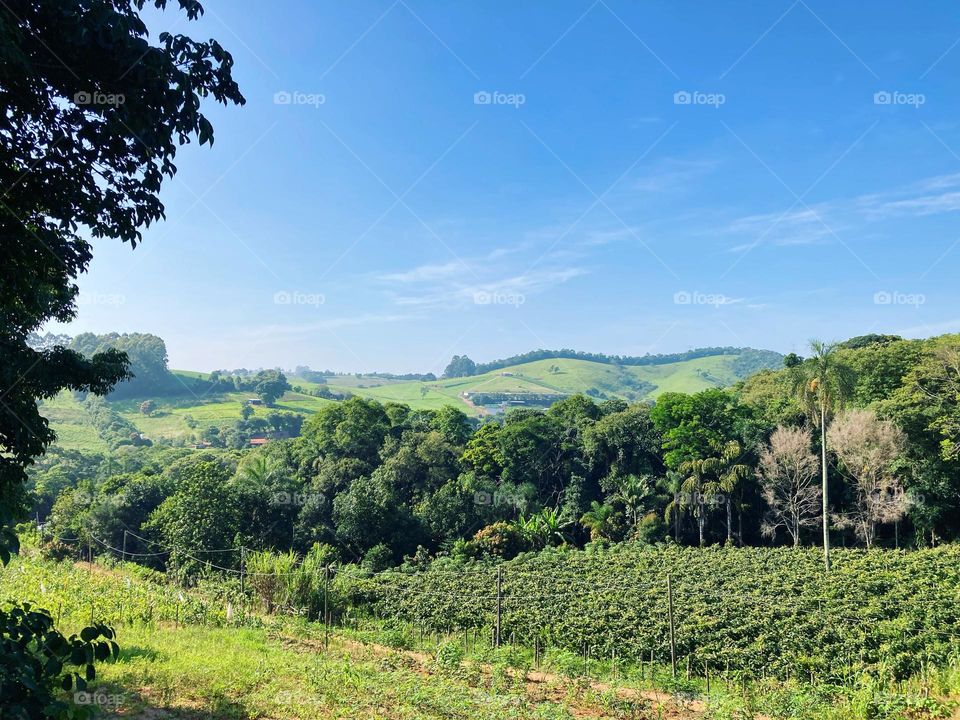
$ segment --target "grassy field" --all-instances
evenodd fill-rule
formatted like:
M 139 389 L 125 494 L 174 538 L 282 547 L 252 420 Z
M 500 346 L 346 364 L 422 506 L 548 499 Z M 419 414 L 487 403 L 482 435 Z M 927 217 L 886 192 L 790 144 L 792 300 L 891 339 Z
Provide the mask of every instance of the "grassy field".
M 560 359 L 534 361 L 466 378 L 441 379 L 429 382 L 385 380 L 377 377 L 348 375 L 330 376 L 326 386 L 291 378 L 291 385 L 299 386 L 304 392 L 288 392 L 277 403 L 277 408 L 310 416 L 332 401 L 307 394 L 324 386 L 337 393 L 347 393 L 384 402 L 400 402 L 417 409 L 437 409 L 452 404 L 474 417 L 486 412 L 466 401 L 462 394 L 479 392 L 564 395 L 589 392 L 596 398 L 616 397 L 631 401 L 651 399 L 666 391 L 694 392 L 713 387 L 727 386 L 739 380 L 733 369 L 736 356 L 706 356 L 682 362 L 645 366 L 619 366 L 582 360 Z M 190 380 L 205 377 L 203 373 L 177 370 L 173 373 L 185 380 L 184 393 L 174 396 L 150 398 L 158 408 L 148 417 L 139 412 L 140 399 L 111 401 L 112 407 L 150 439 L 177 442 L 188 442 L 207 428 L 229 426 L 240 418 L 241 407 L 252 393 L 234 392 L 203 395 L 191 392 L 186 387 Z M 93 451 L 106 451 L 106 445 L 88 423 L 84 409 L 68 392 L 44 403 L 43 412 L 59 436 L 58 444 L 66 448 Z M 257 408 L 256 413 L 268 412 L 265 408 Z
M 345 391 L 382 401 L 404 402 L 414 407 L 433 408 L 452 403 L 473 414 L 477 412 L 461 399 L 462 393 L 488 392 L 509 393 L 551 393 L 570 394 L 595 390 L 607 397 L 618 397 L 629 400 L 652 399 L 667 391 L 690 392 L 733 384 L 738 379 L 732 369 L 735 356 L 709 356 L 689 361 L 647 366 L 618 366 L 581 360 L 561 359 L 534 361 L 471 377 L 422 382 L 387 383 L 379 387 L 366 387 L 329 385 L 332 390 Z M 649 392 L 637 392 L 630 386 L 644 382 L 655 386 Z
M 953 717 L 959 669 L 950 666 L 898 687 L 875 682 L 866 676 L 847 687 L 824 685 L 814 688 L 794 678 L 786 681 L 717 673 L 712 684 L 700 677 L 686 678 L 682 667 L 674 680 L 668 665 L 637 664 L 598 654 L 589 657 L 551 648 L 536 658 L 529 647 L 507 644 L 496 650 L 482 634 L 430 634 L 403 623 L 358 616 L 327 632 L 320 622 L 241 611 L 236 588 L 207 584 L 200 589 L 177 588 L 161 576 L 129 564 L 121 566 L 39 560 L 32 549 L 0 570 L 0 604 L 22 599 L 49 609 L 64 632 L 77 632 L 92 618 L 115 626 L 121 651 L 117 659 L 101 664 L 90 696 L 106 715 L 149 720 L 160 718 L 212 718 L 303 720 L 308 718 L 459 719 L 518 719 L 629 718 L 635 720 L 732 720 L 790 718 L 809 720 L 918 720 Z
M 80 450 L 88 452 L 108 452 L 108 445 L 99 436 L 95 428 L 91 425 L 84 409 L 73 397 L 71 393 L 64 391 L 55 397 L 44 401 L 40 408 L 41 415 L 45 417 L 58 436 L 58 444 L 66 448 Z
M 166 584 L 157 574 L 145 574 L 134 566 L 113 567 L 47 561 L 21 556 L 0 571 L 0 601 L 27 600 L 37 606 L 49 608 L 64 632 L 77 632 L 93 618 L 114 625 L 122 652 L 117 659 L 101 665 L 90 695 L 106 714 L 137 718 L 274 718 L 278 720 L 316 718 L 557 718 L 701 718 L 700 704 L 684 703 L 665 695 L 581 677 L 578 672 L 533 671 L 530 659 L 517 649 L 477 647 L 469 655 L 451 638 L 423 638 L 416 644 L 372 621 L 360 628 L 335 628 L 328 636 L 322 624 L 284 617 L 256 615 L 227 618 L 224 600 Z

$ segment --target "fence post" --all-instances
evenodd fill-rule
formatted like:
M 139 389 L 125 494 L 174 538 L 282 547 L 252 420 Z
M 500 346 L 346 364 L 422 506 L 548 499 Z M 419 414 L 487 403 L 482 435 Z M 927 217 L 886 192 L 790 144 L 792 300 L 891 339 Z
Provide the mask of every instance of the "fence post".
M 676 663 L 675 629 L 673 599 L 672 582 L 671 575 L 667 574 L 667 581 L 668 605 L 669 629 L 669 634 L 671 658 L 672 677 L 675 679 L 677 670 Z
M 126 562 L 126 553 L 127 539 L 128 531 L 124 530 L 123 538 L 122 553 L 122 562 Z
M 240 572 L 240 578 L 241 594 L 243 595 L 245 591 L 245 547 L 241 545 L 240 551 L 241 555 Z
M 328 650 L 329 644 L 329 628 L 330 623 L 328 606 L 329 598 L 330 567 L 328 564 L 325 568 L 324 597 L 324 616 L 325 628 L 324 647 L 325 651 Z
M 494 647 L 499 649 L 501 642 L 501 629 L 502 607 L 502 567 L 498 567 L 497 571 L 496 586 L 496 611 L 494 635 Z

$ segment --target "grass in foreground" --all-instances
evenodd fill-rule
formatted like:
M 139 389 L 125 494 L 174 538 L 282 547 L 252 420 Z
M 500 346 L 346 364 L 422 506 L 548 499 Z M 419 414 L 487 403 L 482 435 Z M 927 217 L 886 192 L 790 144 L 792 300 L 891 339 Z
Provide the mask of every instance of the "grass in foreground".
M 166 583 L 161 575 L 127 565 L 119 567 L 42 561 L 34 557 L 19 557 L 0 571 L 0 600 L 24 599 L 52 610 L 66 632 L 75 632 L 92 618 L 115 624 L 122 652 L 118 659 L 99 666 L 95 691 L 79 700 L 98 705 L 106 714 L 137 718 L 272 718 L 279 720 L 310 718 L 574 718 L 695 719 L 794 718 L 806 720 L 888 719 L 915 720 L 952 717 L 960 674 L 956 667 L 941 668 L 923 681 L 896 688 L 863 678 L 847 687 L 812 686 L 796 681 L 756 680 L 741 684 L 737 678 L 715 678 L 709 690 L 700 678 L 671 680 L 668 668 L 620 664 L 551 648 L 537 668 L 530 648 L 505 646 L 494 650 L 482 636 L 422 636 L 415 627 L 394 621 L 362 620 L 359 629 L 336 628 L 326 644 L 324 626 L 297 618 L 247 615 L 238 605 L 235 589 L 182 590 Z

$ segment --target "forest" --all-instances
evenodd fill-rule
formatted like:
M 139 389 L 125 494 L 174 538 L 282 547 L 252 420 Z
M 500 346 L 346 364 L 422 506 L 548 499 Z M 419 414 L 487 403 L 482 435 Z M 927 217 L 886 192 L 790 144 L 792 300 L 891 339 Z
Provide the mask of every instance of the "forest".
M 833 546 L 925 547 L 955 539 L 960 529 L 958 478 L 960 336 L 916 340 L 869 335 L 832 346 L 816 345 L 807 359 L 788 355 L 783 370 L 761 371 L 731 389 L 661 394 L 655 403 L 597 402 L 583 395 L 567 397 L 544 410 L 519 409 L 478 424 L 452 406 L 433 411 L 353 397 L 326 406 L 303 423 L 298 436 L 245 450 L 126 446 L 105 456 L 53 448 L 30 472 L 30 516 L 62 554 L 88 545 L 148 553 L 152 542 L 172 549 L 165 568 L 187 578 L 199 568 L 189 557 L 190 547 L 293 551 L 302 556 L 319 546 L 332 557 L 381 570 L 415 557 L 506 558 L 551 547 L 624 542 L 691 545 L 820 546 L 822 533 L 822 458 L 827 462 L 828 518 Z M 826 449 L 821 445 L 821 409 L 826 426 Z

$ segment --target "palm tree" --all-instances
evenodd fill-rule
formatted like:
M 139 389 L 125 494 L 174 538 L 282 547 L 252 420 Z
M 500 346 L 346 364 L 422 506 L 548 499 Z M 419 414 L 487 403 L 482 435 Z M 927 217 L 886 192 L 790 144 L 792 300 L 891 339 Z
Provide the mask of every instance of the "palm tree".
M 668 470 L 666 475 L 660 482 L 662 490 L 666 492 L 669 498 L 665 506 L 664 519 L 669 525 L 672 521 L 675 542 L 680 543 L 680 522 L 683 506 L 681 502 L 683 481 L 683 477 L 680 473 Z
M 600 538 L 609 538 L 613 530 L 615 514 L 614 510 L 611 506 L 597 502 L 599 501 L 592 501 L 590 510 L 584 513 L 579 522 L 590 531 L 591 540 L 596 540 Z
M 651 493 L 651 480 L 649 476 L 639 477 L 631 474 L 625 477 L 616 496 L 624 505 L 632 528 L 633 534 L 637 534 L 641 514 L 645 509 Z
M 740 480 L 750 475 L 750 466 L 738 462 L 742 456 L 742 450 L 739 442 L 734 440 L 728 442 L 721 448 L 718 456 L 709 458 L 705 462 L 707 472 L 712 476 L 713 480 L 704 486 L 704 491 L 708 494 L 725 494 L 725 500 L 727 520 L 727 543 L 732 541 L 732 494 L 736 490 Z
M 699 542 L 701 548 L 705 543 L 706 509 L 703 496 L 704 490 L 704 483 L 710 472 L 710 458 L 698 458 L 682 462 L 678 468 L 686 477 L 682 482 L 679 503 L 681 507 L 693 506 L 693 515 L 697 518 Z
M 830 571 L 830 548 L 828 502 L 827 448 L 826 436 L 828 419 L 852 395 L 855 384 L 855 373 L 838 355 L 836 344 L 828 344 L 813 339 L 810 343 L 811 357 L 792 369 L 794 391 L 809 416 L 819 424 L 821 451 L 823 548 L 826 572 Z

